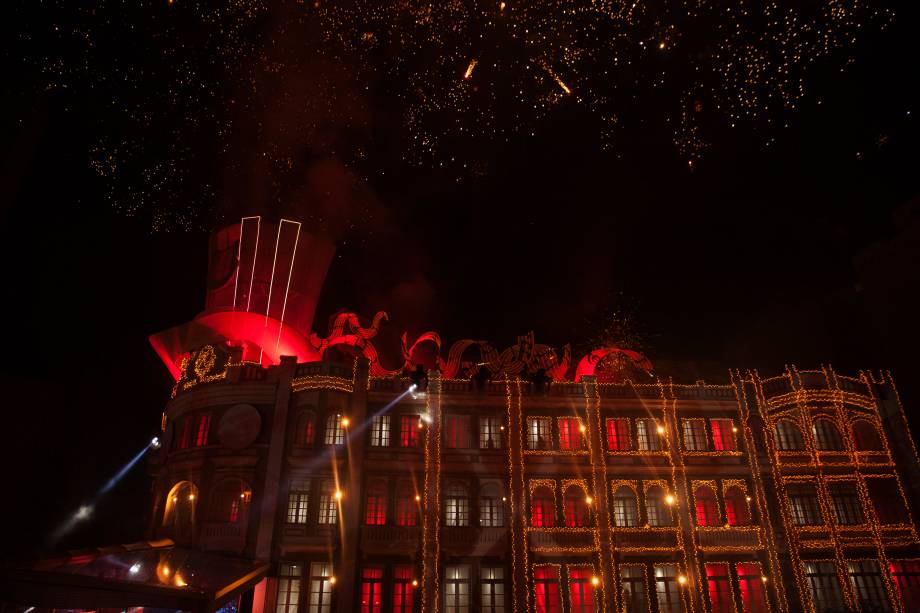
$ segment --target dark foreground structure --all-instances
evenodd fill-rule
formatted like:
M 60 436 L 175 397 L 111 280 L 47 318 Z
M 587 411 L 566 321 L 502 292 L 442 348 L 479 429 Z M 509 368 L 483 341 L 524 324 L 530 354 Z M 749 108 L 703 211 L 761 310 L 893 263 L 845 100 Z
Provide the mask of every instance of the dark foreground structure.
M 840 375 L 830 368 L 787 371 L 771 378 L 732 369 L 728 385 L 681 385 L 649 375 L 643 356 L 608 347 L 574 365 L 526 336 L 501 354 L 481 341 L 458 342 L 444 359 L 421 350 L 424 343 L 441 346 L 436 334 L 403 345 L 404 367 L 386 372 L 371 342 L 380 321 L 364 329 L 353 314 L 340 315 L 326 339 L 311 335 L 311 288 L 321 287 L 325 269 L 298 269 L 304 243 L 325 254 L 325 247 L 295 229 L 257 222 L 269 248 L 247 243 L 247 221 L 214 237 L 208 309 L 193 322 L 151 338 L 178 378 L 162 420 L 162 446 L 152 457 L 153 492 L 148 542 L 76 554 L 4 571 L 0 585 L 8 602 L 41 608 L 151 608 L 208 611 L 223 607 L 261 613 L 392 612 L 520 612 L 753 613 L 811 611 L 920 611 L 920 544 L 911 508 L 920 484 L 920 462 L 890 373 Z M 605 367 L 614 356 L 644 376 L 639 384 L 623 379 L 623 367 Z M 271 262 L 271 279 L 257 267 L 260 257 Z M 289 324 L 291 300 L 301 321 Z M 282 297 L 273 302 L 277 286 L 286 284 Z

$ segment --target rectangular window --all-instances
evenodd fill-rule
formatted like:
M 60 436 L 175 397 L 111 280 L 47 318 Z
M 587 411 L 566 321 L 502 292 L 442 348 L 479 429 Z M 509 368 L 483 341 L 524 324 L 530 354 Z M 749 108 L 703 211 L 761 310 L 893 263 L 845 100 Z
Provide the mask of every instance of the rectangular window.
M 734 608 L 727 563 L 707 563 L 705 567 L 707 579 L 708 593 L 711 606 L 711 613 L 733 613 Z
M 174 443 L 174 449 L 189 449 L 191 437 L 191 431 L 193 423 L 193 419 L 191 416 L 187 416 L 181 419 Z
M 716 451 L 737 451 L 736 433 L 737 429 L 732 419 L 712 419 L 711 424 L 713 439 L 713 446 Z
M 326 421 L 325 436 L 324 441 L 326 445 L 343 445 L 345 441 L 344 433 L 344 429 L 342 425 L 342 416 L 339 414 L 332 414 L 334 415 L 329 415 Z
M 419 415 L 400 415 L 400 426 L 399 443 L 400 447 L 418 447 L 419 443 L 420 419 Z
M 445 613 L 470 613 L 470 570 L 469 566 L 449 566 L 445 568 L 445 578 L 443 583 L 444 595 L 444 609 Z
M 708 443 L 706 434 L 705 421 L 701 419 L 685 419 L 681 419 L 684 448 L 687 451 L 708 451 Z
M 455 527 L 469 525 L 469 498 L 465 490 L 459 486 L 454 486 L 447 489 L 444 499 L 445 521 L 445 525 Z
M 196 433 L 195 446 L 201 447 L 207 445 L 212 416 L 210 413 L 206 413 L 199 416 L 198 420 Z
M 838 576 L 833 562 L 806 562 L 805 567 L 806 578 L 813 603 L 815 613 L 830 613 L 845 609 Z
M 385 525 L 387 512 L 387 487 L 385 482 L 381 481 L 374 481 L 368 484 L 365 499 L 365 525 Z
M 310 566 L 310 577 L 309 582 L 308 605 L 307 613 L 332 613 L 332 584 L 330 580 L 332 574 L 331 570 L 332 568 L 331 564 L 322 562 L 313 562 Z
M 797 525 L 819 525 L 823 523 L 823 520 L 814 486 L 805 484 L 788 485 L 787 491 L 794 523 Z
M 378 415 L 373 417 L 371 429 L 371 445 L 377 447 L 385 447 L 390 445 L 390 415 Z
M 547 450 L 552 448 L 552 436 L 551 419 L 547 417 L 531 417 L 527 419 L 527 435 L 528 449 L 535 450 Z
M 847 482 L 836 482 L 829 484 L 829 492 L 832 502 L 837 523 L 841 525 L 853 525 L 865 523 L 864 517 L 858 496 L 855 483 Z
M 873 560 L 865 560 L 861 561 L 852 561 L 848 563 L 849 579 L 860 606 L 861 610 L 879 612 L 892 611 L 878 563 Z
M 890 568 L 894 583 L 900 596 L 904 611 L 920 611 L 920 561 L 914 560 L 899 560 L 890 562 Z
M 568 567 L 570 613 L 593 613 L 596 611 L 595 598 L 595 590 L 591 582 L 591 578 L 595 575 L 590 567 Z
M 607 442 L 608 450 L 618 452 L 631 450 L 630 424 L 628 419 L 614 418 L 608 418 L 606 421 Z
M 649 609 L 646 578 L 646 572 L 644 566 L 624 565 L 620 565 L 620 579 L 625 613 L 648 613 Z
M 446 447 L 454 449 L 468 449 L 470 446 L 470 419 L 468 415 L 447 415 L 445 420 L 444 437 Z
M 298 609 L 301 584 L 299 567 L 295 565 L 281 564 L 279 568 L 278 586 L 275 613 L 297 613 Z
M 683 613 L 684 609 L 680 594 L 679 585 L 677 578 L 678 574 L 677 566 L 672 564 L 655 565 L 656 594 L 658 605 L 659 613 Z
M 505 613 L 505 588 L 503 579 L 504 569 L 500 567 L 495 567 L 487 568 L 483 567 L 481 573 L 481 609 L 482 613 Z
M 414 571 L 412 566 L 394 566 L 394 573 L 393 602 L 392 613 L 413 613 L 415 596 L 414 593 L 414 587 L 412 584 Z
M 479 417 L 479 424 L 480 432 L 479 445 L 481 449 L 501 449 L 501 428 L 502 422 L 500 418 L 496 417 Z
M 896 524 L 910 524 L 910 516 L 896 478 L 873 478 L 866 480 L 870 499 L 881 524 L 889 525 Z
M 308 480 L 292 480 L 290 486 L 288 498 L 287 515 L 287 523 L 292 524 L 305 524 L 307 520 L 308 501 L 310 484 Z
M 410 481 L 400 481 L 397 486 L 396 511 L 396 522 L 398 526 L 416 526 L 418 519 L 418 502 L 415 497 L 416 496 L 414 487 Z
M 480 494 L 480 525 L 484 527 L 502 527 L 504 523 L 503 513 L 504 507 L 502 501 L 497 495 L 487 492 Z
M 323 485 L 320 497 L 318 520 L 319 524 L 333 525 L 337 523 L 338 507 L 337 501 L 334 495 L 334 484 L 330 481 L 326 481 Z
M 559 448 L 563 450 L 578 450 L 583 448 L 583 437 L 584 427 L 580 419 L 572 417 L 566 418 L 559 418 L 558 422 L 560 442 Z
M 763 578 L 764 576 L 758 563 L 750 562 L 739 562 L 736 566 L 738 577 L 743 613 L 768 613 L 767 600 Z
M 658 430 L 659 426 L 655 420 L 651 419 L 640 419 L 636 421 L 637 429 L 637 448 L 641 451 L 661 451 L 661 435 Z
M 533 568 L 534 580 L 534 592 L 536 608 L 536 613 L 560 613 L 561 608 L 559 572 L 557 566 L 538 566 Z
M 360 609 L 361 613 L 381 613 L 382 609 L 382 604 L 383 572 L 382 568 L 364 568 L 361 576 L 360 599 Z

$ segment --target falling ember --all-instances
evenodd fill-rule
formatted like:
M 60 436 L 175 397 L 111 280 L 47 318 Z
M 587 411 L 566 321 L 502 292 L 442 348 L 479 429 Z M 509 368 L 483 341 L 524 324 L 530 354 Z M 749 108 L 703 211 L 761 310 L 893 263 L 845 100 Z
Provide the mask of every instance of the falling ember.
M 470 78 L 477 63 L 478 59 L 472 59 L 469 64 L 464 74 L 464 79 L 468 79 Z
M 572 93 L 571 89 L 567 86 L 561 78 L 553 71 L 550 68 L 547 64 L 541 62 L 540 65 L 549 76 L 553 78 L 563 91 L 568 95 Z

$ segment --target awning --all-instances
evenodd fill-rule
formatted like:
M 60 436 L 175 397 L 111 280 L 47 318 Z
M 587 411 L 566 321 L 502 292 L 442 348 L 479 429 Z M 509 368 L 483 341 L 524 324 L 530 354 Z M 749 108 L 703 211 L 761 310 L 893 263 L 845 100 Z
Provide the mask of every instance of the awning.
M 75 552 L 65 556 L 44 559 L 28 565 L 11 565 L 0 569 L 0 602 L 38 608 L 87 609 L 147 607 L 205 613 L 215 611 L 261 581 L 269 571 L 269 564 L 178 547 L 169 539 Z

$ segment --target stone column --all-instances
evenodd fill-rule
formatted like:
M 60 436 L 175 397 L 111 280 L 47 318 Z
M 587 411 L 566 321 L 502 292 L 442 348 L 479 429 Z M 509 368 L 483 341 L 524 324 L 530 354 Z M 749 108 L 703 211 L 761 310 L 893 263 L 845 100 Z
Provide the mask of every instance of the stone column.
M 512 611 L 526 611 L 529 591 L 528 581 L 529 573 L 528 565 L 526 524 L 528 499 L 526 480 L 523 470 L 523 432 L 520 381 L 506 381 L 508 443 L 509 449 L 509 477 L 510 489 L 508 493 L 509 501 L 512 556 Z
M 349 409 L 346 415 L 350 421 L 350 425 L 346 432 L 346 441 L 347 465 L 343 467 L 346 472 L 344 480 L 340 477 L 341 486 L 344 495 L 341 503 L 339 559 L 336 569 L 337 582 L 336 593 L 337 610 L 344 611 L 358 610 L 354 601 L 358 591 L 358 550 L 362 516 L 364 460 L 366 443 L 366 433 L 370 431 L 370 425 L 365 423 L 367 419 L 367 385 L 369 373 L 369 361 L 362 357 L 358 357 L 354 366 L 353 389 L 350 399 Z
M 427 391 L 429 419 L 425 434 L 425 469 L 422 516 L 422 549 L 423 569 L 421 609 L 427 613 L 435 613 L 439 612 L 440 560 L 439 544 L 441 485 L 440 481 L 441 465 L 440 447 L 442 423 L 441 406 L 441 373 L 435 369 L 428 372 L 428 387 Z
M 282 356 L 280 362 L 275 405 L 271 417 L 271 430 L 264 483 L 260 499 L 260 509 L 255 551 L 255 557 L 259 560 L 270 560 L 272 552 L 272 545 L 279 501 L 280 483 L 283 459 L 287 440 L 286 432 L 289 408 L 292 394 L 291 382 L 296 370 L 296 358 L 291 356 Z

